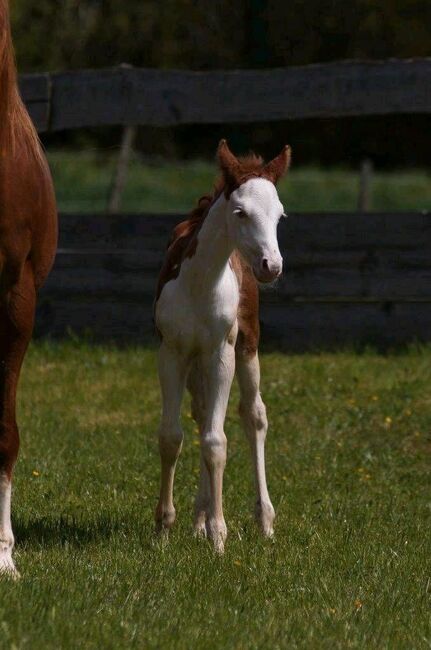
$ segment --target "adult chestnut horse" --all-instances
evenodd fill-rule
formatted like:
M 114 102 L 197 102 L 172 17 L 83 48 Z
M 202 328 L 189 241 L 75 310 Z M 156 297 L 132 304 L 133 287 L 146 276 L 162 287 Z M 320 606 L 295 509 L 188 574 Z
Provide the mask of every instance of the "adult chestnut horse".
M 41 149 L 35 129 L 19 96 L 15 62 L 10 27 L 8 0 L 0 0 L 0 572 L 17 575 L 12 558 L 14 539 L 10 519 L 12 474 L 19 447 L 19 434 L 16 421 L 16 392 L 21 367 L 33 328 L 37 291 L 50 271 L 54 258 L 57 240 L 57 217 L 54 191 L 48 166 Z

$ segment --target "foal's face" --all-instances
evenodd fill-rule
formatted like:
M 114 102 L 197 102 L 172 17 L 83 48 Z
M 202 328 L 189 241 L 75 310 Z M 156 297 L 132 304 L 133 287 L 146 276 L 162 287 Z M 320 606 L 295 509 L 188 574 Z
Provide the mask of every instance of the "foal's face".
M 253 178 L 244 183 L 231 194 L 228 207 L 228 223 L 229 233 L 236 247 L 250 265 L 258 281 L 266 283 L 272 281 L 281 274 L 283 261 L 279 249 L 277 238 L 277 226 L 284 212 L 283 206 L 280 201 L 275 187 L 273 183 L 263 178 Z

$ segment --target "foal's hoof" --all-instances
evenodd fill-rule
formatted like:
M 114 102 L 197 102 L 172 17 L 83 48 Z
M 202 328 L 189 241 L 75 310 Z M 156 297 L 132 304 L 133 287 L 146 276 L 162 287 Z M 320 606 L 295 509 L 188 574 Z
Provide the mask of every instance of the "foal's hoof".
M 167 533 L 174 523 L 176 518 L 176 512 L 174 508 L 170 509 L 162 509 L 159 505 L 156 510 L 155 517 L 155 528 L 157 533 Z
M 255 514 L 257 523 L 264 537 L 268 538 L 272 538 L 274 534 L 274 530 L 273 526 L 275 518 L 275 512 L 273 507 L 270 502 L 266 503 L 262 503 L 258 501 L 256 504 Z
M 219 554 L 224 554 L 224 545 L 227 535 L 227 530 L 225 522 L 221 522 L 214 520 L 208 519 L 206 522 L 206 530 L 207 536 L 213 543 L 215 552 Z
M 194 526 L 194 536 L 199 539 L 206 539 L 207 537 L 207 532 L 205 519 L 201 520 L 200 519 L 195 521 Z
M 20 575 L 15 566 L 10 553 L 4 552 L 0 554 L 0 579 L 7 579 L 15 581 L 19 579 Z

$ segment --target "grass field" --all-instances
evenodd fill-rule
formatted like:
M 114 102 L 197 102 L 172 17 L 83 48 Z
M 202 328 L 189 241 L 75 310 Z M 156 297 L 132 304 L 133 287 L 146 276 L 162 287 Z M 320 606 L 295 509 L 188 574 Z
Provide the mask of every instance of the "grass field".
M 127 185 L 123 197 L 122 210 L 139 212 L 152 211 L 188 212 L 195 204 L 197 198 L 212 190 L 216 173 L 216 165 L 206 162 L 194 162 L 143 164 L 135 156 L 130 166 Z M 65 211 L 92 212 L 105 210 L 114 167 L 116 153 L 109 150 L 97 152 L 86 151 L 76 152 L 52 151 L 48 152 L 51 168 L 53 173 L 60 210 Z M 290 212 L 298 211 L 357 210 L 358 172 L 336 169 L 298 168 L 294 165 L 287 177 L 280 183 L 279 192 L 286 209 Z M 402 172 L 374 172 L 372 187 L 372 209 L 384 211 L 420 210 L 431 209 L 431 176 L 428 172 L 419 170 Z
M 154 349 L 119 350 L 69 342 L 60 344 L 38 343 L 32 346 L 25 365 L 19 403 L 22 446 L 16 473 L 13 517 L 17 542 L 15 559 L 23 577 L 18 583 L 0 582 L 0 648 L 116 648 L 237 648 L 338 648 L 415 649 L 431 647 L 431 437 L 431 347 L 385 356 L 370 352 L 288 356 L 273 353 L 263 355 L 263 395 L 269 411 L 270 429 L 267 450 L 270 490 L 277 513 L 275 542 L 260 540 L 251 516 L 253 497 L 248 455 L 236 414 L 237 392 L 235 388 L 227 422 L 228 462 L 225 478 L 225 511 L 229 532 L 225 557 L 216 557 L 207 543 L 195 541 L 191 535 L 192 502 L 198 479 L 198 440 L 187 401 L 184 408 L 185 444 L 177 473 L 176 498 L 178 521 L 168 544 L 154 537 L 152 519 L 158 489 L 158 455 L 155 435 L 159 406 Z

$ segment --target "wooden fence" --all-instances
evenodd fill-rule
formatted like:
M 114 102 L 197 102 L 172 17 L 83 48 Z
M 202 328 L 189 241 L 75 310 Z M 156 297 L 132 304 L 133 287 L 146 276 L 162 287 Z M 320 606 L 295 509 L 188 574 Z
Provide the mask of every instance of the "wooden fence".
M 429 113 L 431 109 L 431 58 L 413 60 L 393 60 L 377 62 L 350 61 L 258 71 L 248 70 L 221 72 L 202 72 L 138 69 L 127 66 L 110 69 L 24 75 L 20 79 L 20 90 L 39 132 L 95 126 L 143 124 L 157 126 L 206 123 L 238 123 L 319 117 L 387 114 L 392 113 Z
M 161 126 L 204 123 L 237 123 L 319 117 L 431 112 L 431 58 L 374 62 L 342 62 L 265 71 L 200 72 L 136 69 L 126 66 L 113 69 L 21 76 L 21 92 L 39 132 L 107 125 L 146 125 Z M 285 261 L 285 275 L 274 289 L 262 291 L 262 322 L 265 339 L 294 350 L 351 343 L 372 343 L 383 347 L 413 340 L 431 340 L 431 214 L 345 214 L 295 215 L 280 226 L 280 242 Z M 180 217 L 161 215 L 66 215 L 60 217 L 60 246 L 54 270 L 41 294 L 36 332 L 58 336 L 70 330 L 80 333 L 91 331 L 96 338 L 135 341 L 146 339 L 152 331 L 152 304 L 156 279 L 169 233 Z
M 263 290 L 261 316 L 264 340 L 291 350 L 369 343 L 385 347 L 413 340 L 431 340 L 431 214 L 303 214 L 293 215 L 280 224 L 279 238 L 286 268 L 283 277 L 275 287 Z M 60 243 L 55 267 L 40 297 L 37 332 L 54 336 L 64 335 L 69 329 L 78 333 L 91 332 L 97 340 L 110 339 L 126 342 L 138 342 L 152 336 L 152 305 L 157 274 L 171 229 L 181 217 L 169 215 L 67 215 L 60 216 Z

